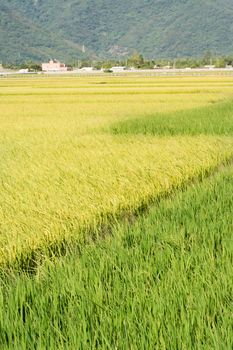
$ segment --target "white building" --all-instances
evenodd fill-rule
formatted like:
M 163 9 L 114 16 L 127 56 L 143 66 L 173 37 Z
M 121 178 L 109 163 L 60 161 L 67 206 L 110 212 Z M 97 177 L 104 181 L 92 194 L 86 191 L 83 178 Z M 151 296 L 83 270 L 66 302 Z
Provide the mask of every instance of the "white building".
M 18 72 L 21 74 L 25 74 L 29 73 L 29 69 L 27 68 L 25 69 L 20 69 Z
M 125 66 L 114 66 L 116 67 L 112 67 L 110 70 L 115 73 L 122 72 L 123 72 L 127 69 L 126 68 Z
M 82 67 L 81 69 L 82 71 L 91 72 L 95 70 L 94 67 Z
M 215 69 L 215 65 L 205 65 L 204 67 L 205 69 L 209 69 L 210 70 Z

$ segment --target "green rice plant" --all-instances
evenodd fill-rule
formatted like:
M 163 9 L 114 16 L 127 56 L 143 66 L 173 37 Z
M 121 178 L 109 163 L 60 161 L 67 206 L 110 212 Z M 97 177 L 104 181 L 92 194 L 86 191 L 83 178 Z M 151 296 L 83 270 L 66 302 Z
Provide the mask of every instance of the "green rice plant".
M 91 232 L 96 235 L 100 226 L 109 226 L 109 220 L 117 220 L 124 213 L 136 212 L 150 202 L 173 191 L 196 178 L 203 177 L 221 164 L 230 160 L 233 155 L 233 140 L 230 134 L 231 124 L 225 117 L 224 128 L 229 128 L 228 135 L 178 135 L 174 136 L 132 135 L 115 135 L 103 132 L 103 128 L 107 128 L 119 121 L 134 119 L 136 115 L 146 120 L 151 113 L 172 112 L 175 116 L 178 110 L 185 110 L 212 104 L 220 100 L 227 100 L 232 96 L 233 88 L 231 79 L 224 77 L 177 78 L 113 77 L 75 78 L 55 77 L 36 77 L 32 78 L 3 79 L 0 82 L 0 159 L 0 266 L 34 267 L 42 257 L 60 253 L 69 244 L 81 240 Z M 196 122 L 191 117 L 189 125 Z M 205 117 L 211 122 L 211 114 Z
M 73 246 L 69 255 L 54 262 L 47 262 L 37 270 L 37 274 L 32 277 L 14 273 L 1 277 L 0 302 L 0 349 L 7 349 L 126 349 L 222 349 L 231 350 L 233 345 L 232 324 L 233 293 L 232 270 L 233 247 L 232 242 L 233 214 L 233 171 L 232 166 L 222 170 L 216 175 L 200 184 L 192 185 L 186 190 L 161 201 L 132 225 L 124 223 L 114 229 L 111 237 L 86 245 Z
M 175 112 L 163 113 L 159 113 L 146 117 L 121 121 L 112 125 L 109 130 L 115 134 L 133 134 L 156 135 L 172 136 L 181 135 L 233 135 L 233 101 L 217 104 L 216 105 Z
M 26 263 L 34 258 L 33 252 L 46 253 L 50 247 L 54 250 L 54 245 L 58 247 L 61 243 L 80 239 L 82 231 L 94 231 L 98 226 L 106 224 L 110 217 L 118 217 L 123 211 L 134 212 L 153 199 L 168 193 L 197 177 L 202 177 L 219 165 L 231 158 L 233 151 L 233 140 L 229 138 L 202 137 L 198 138 L 187 137 L 167 138 L 140 137 L 136 139 L 130 138 L 97 135 L 80 136 L 61 134 L 41 133 L 40 137 L 32 131 L 19 140 L 5 140 L 0 151 L 2 155 L 1 172 L 0 249 L 0 264 Z

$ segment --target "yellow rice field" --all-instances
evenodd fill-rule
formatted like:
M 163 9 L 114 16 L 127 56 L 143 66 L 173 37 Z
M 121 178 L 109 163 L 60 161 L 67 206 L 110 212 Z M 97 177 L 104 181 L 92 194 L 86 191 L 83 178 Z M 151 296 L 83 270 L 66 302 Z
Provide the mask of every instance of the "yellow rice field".
M 106 221 L 109 216 L 117 215 L 125 210 L 133 211 L 149 200 L 169 191 L 217 166 L 233 156 L 233 138 L 228 136 L 175 136 L 113 135 L 105 130 L 114 122 L 138 117 L 143 118 L 157 112 L 172 112 L 215 104 L 220 101 L 227 101 L 233 98 L 233 79 L 228 77 L 182 77 L 178 78 L 134 77 L 77 77 L 46 77 L 0 79 L 0 154 L 1 158 L 0 171 L 0 264 L 11 263 L 35 250 L 66 240 L 76 239 L 84 228 L 94 228 Z

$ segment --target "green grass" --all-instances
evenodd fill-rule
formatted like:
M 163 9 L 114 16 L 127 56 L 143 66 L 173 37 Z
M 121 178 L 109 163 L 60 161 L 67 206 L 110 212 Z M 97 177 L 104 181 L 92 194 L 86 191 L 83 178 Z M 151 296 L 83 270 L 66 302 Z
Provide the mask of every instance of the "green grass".
M 126 223 L 117 228 L 104 240 L 72 248 L 72 254 L 54 262 L 48 262 L 39 268 L 35 276 L 19 275 L 13 272 L 1 277 L 0 305 L 0 349 L 7 349 L 180 349 L 233 349 L 232 322 L 233 295 L 232 268 L 233 251 L 232 240 L 233 216 L 233 171 L 232 166 L 222 170 L 216 175 L 200 184 L 196 184 L 170 198 L 162 200 L 144 216 L 140 218 L 132 225 Z
M 216 105 L 175 112 L 163 113 L 158 113 L 147 117 L 120 121 L 112 125 L 109 130 L 115 134 L 134 134 L 175 136 L 176 135 L 233 135 L 233 101 L 223 102 Z

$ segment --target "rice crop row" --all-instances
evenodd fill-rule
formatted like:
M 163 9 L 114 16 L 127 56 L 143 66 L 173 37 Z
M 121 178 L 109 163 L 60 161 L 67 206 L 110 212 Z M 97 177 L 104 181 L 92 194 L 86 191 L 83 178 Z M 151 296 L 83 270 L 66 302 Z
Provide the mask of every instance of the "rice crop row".
M 142 117 L 162 112 L 173 112 L 178 110 L 194 108 L 211 104 L 220 100 L 230 99 L 233 95 L 233 88 L 230 84 L 232 80 L 228 78 L 183 79 L 149 78 L 104 78 L 48 78 L 0 80 L 0 90 L 1 94 L 0 103 L 1 112 L 0 117 L 0 131 L 7 130 L 8 134 L 14 138 L 14 132 L 24 130 L 32 129 L 36 130 L 41 129 L 52 130 L 75 129 L 77 133 L 88 133 L 92 131 L 96 132 L 102 126 L 107 126 L 117 121 L 138 117 Z M 169 94 L 170 88 L 180 90 L 181 84 L 185 84 L 184 94 Z M 208 86 L 207 92 L 204 87 L 202 92 L 188 94 L 199 84 Z M 112 85 L 120 94 L 118 95 L 108 94 L 112 91 Z M 159 95 L 151 94 L 154 90 L 159 91 Z M 133 94 L 136 88 L 139 92 L 138 96 Z M 88 95 L 89 88 L 93 91 L 92 95 Z M 70 89 L 74 90 L 74 95 L 70 94 Z
M 215 104 L 216 105 L 193 109 L 166 113 L 159 113 L 146 117 L 121 121 L 112 125 L 109 129 L 115 134 L 134 134 L 174 136 L 179 135 L 233 135 L 233 104 L 232 100 L 227 102 Z
M 196 139 L 186 137 L 159 139 L 138 138 L 137 140 L 102 136 L 88 136 L 67 138 L 63 135 L 62 144 L 60 135 L 49 136 L 41 134 L 39 140 L 31 132 L 28 139 L 24 135 L 24 143 L 10 140 L 9 146 L 1 147 L 1 198 L 0 227 L 1 263 L 15 261 L 18 257 L 27 259 L 31 251 L 42 248 L 47 249 L 52 243 L 77 238 L 83 228 L 92 229 L 105 222 L 109 216 L 115 216 L 124 210 L 133 211 L 152 198 L 169 192 L 195 177 L 201 176 L 232 156 L 233 139 L 217 139 L 209 137 Z M 4 154 L 7 147 L 8 154 Z
M 104 132 L 104 128 L 109 127 L 117 121 L 134 119 L 136 115 L 146 119 L 153 112 L 175 111 L 209 105 L 220 100 L 228 100 L 233 93 L 233 89 L 229 84 L 229 78 L 206 78 L 207 84 L 213 84 L 212 88 L 208 86 L 208 92 L 193 94 L 193 85 L 197 86 L 198 79 L 184 78 L 180 81 L 169 78 L 125 78 L 82 78 L 43 78 L 37 78 L 1 80 L 0 151 L 1 162 L 0 167 L 0 265 L 19 264 L 31 260 L 35 251 L 44 254 L 65 242 L 78 240 L 86 230 L 95 230 L 111 218 L 116 218 L 123 212 L 136 211 L 150 200 L 180 187 L 194 178 L 205 175 L 220 164 L 230 159 L 233 154 L 233 140 L 231 135 L 196 135 L 191 137 L 183 132 L 182 136 L 166 137 L 147 135 L 115 135 Z M 169 94 L 170 84 L 179 92 L 181 84 L 187 84 L 186 93 L 179 95 Z M 145 93 L 151 90 L 160 90 L 160 95 Z M 90 86 L 93 91 L 91 96 L 84 93 Z M 119 95 L 109 94 L 113 90 L 122 91 Z M 206 119 L 212 124 L 211 112 Z M 138 96 L 133 94 L 134 89 L 141 92 Z M 75 94 L 70 96 L 70 89 L 75 89 Z M 200 83 L 204 84 L 204 79 L 200 77 Z M 108 90 L 108 85 L 115 85 Z M 225 127 L 230 127 L 228 121 Z
M 137 220 L 134 225 L 122 224 L 114 229 L 112 236 L 93 244 L 74 246 L 71 254 L 52 263 L 48 261 L 40 267 L 34 277 L 14 274 L 0 277 L 0 349 L 57 349 L 149 349 L 218 349 L 231 350 L 233 346 L 232 325 L 233 292 L 232 273 L 233 248 L 232 243 L 233 215 L 233 170 L 232 165 L 201 184 L 196 184 L 170 198 L 162 200 L 159 204 L 151 208 L 147 215 Z

